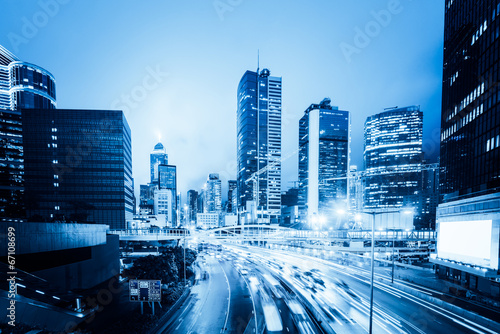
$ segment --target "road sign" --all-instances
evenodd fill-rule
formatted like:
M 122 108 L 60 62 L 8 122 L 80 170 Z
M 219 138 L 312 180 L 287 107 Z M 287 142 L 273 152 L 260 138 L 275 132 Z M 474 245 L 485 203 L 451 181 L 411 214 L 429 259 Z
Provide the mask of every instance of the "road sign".
M 130 301 L 145 302 L 161 302 L 161 280 L 137 280 L 131 279 L 129 282 L 129 295 Z

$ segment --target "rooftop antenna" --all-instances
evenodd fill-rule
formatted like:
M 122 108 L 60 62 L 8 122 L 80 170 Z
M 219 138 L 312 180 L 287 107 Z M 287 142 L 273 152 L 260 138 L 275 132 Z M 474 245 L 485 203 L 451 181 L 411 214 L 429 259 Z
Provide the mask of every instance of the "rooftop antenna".
M 257 70 L 257 74 L 259 74 L 260 62 L 260 51 L 258 48 L 258 63 Z

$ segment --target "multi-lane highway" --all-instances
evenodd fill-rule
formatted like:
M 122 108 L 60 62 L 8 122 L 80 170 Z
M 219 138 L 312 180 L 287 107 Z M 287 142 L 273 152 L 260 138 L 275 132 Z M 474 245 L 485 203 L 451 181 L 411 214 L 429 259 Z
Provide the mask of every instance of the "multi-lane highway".
M 227 245 L 222 252 L 207 253 L 199 257 L 198 280 L 182 307 L 172 316 L 160 332 L 167 333 L 367 333 L 369 328 L 370 282 L 368 272 L 303 255 L 252 247 Z M 374 296 L 373 333 L 380 333 L 496 333 L 491 330 L 419 298 L 397 289 L 377 279 Z

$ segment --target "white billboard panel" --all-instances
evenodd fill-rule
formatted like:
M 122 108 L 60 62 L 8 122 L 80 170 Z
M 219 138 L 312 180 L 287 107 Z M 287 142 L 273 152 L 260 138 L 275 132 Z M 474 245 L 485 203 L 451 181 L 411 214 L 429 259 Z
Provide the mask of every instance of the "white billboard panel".
M 499 232 L 498 227 L 495 227 L 492 220 L 478 220 L 474 221 L 462 221 L 454 222 L 440 221 L 439 226 L 437 244 L 437 256 L 441 258 L 483 267 L 498 269 Z

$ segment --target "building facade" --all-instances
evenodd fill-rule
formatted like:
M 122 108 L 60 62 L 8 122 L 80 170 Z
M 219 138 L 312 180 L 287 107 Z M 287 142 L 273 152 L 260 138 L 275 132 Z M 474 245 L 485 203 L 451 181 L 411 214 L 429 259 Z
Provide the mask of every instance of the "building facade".
M 458 282 L 467 289 L 477 290 L 499 298 L 500 284 L 494 281 L 500 279 L 499 263 L 500 223 L 500 135 L 499 56 L 500 4 L 498 0 L 457 0 L 446 1 L 444 43 L 440 165 L 442 169 L 440 176 L 440 187 L 442 198 L 437 210 L 437 256 L 433 261 L 437 264 L 439 276 Z
M 239 83 L 237 95 L 237 160 L 238 170 L 237 174 L 238 208 L 242 211 L 246 210 L 248 201 L 256 202 L 258 216 L 253 218 L 255 223 L 279 223 L 281 205 L 280 201 L 281 193 L 281 124 L 282 102 L 282 78 L 271 76 L 269 69 L 264 69 L 260 72 L 246 71 Z
M 233 193 L 236 193 L 237 191 L 237 181 L 235 180 L 228 180 L 228 197 L 227 201 L 228 203 L 227 208 L 227 212 L 230 213 L 236 213 L 237 211 L 237 203 L 236 206 L 233 202 Z
M 40 67 L 20 60 L 6 49 L 0 45 L 0 182 L 0 218 L 11 219 L 25 218 L 24 193 L 24 163 L 22 141 L 22 132 L 21 109 L 56 108 L 55 80 L 52 74 Z
M 28 219 L 35 221 L 57 221 L 90 222 L 109 225 L 111 229 L 126 229 L 126 221 L 132 221 L 133 213 L 131 131 L 122 111 L 92 110 L 38 109 L 30 110 L 22 110 L 24 155 L 25 161 L 25 184 L 27 213 Z
M 198 192 L 194 190 L 189 190 L 187 194 L 188 215 L 188 219 L 190 223 L 192 222 L 196 223 L 196 216 L 198 212 Z
M 219 177 L 219 174 L 215 173 L 210 173 L 205 187 L 204 198 L 204 213 L 221 213 L 222 209 L 222 186 L 221 181 Z
M 326 98 L 319 104 L 313 104 L 306 110 L 304 115 L 299 122 L 299 201 L 301 221 L 309 222 L 319 215 L 329 217 L 333 214 L 332 211 L 341 208 L 346 209 L 348 192 L 347 181 L 349 167 L 350 121 L 350 113 L 330 105 L 331 100 Z
M 419 212 L 422 183 L 422 154 L 423 114 L 419 106 L 410 106 L 408 107 L 391 109 L 367 118 L 364 128 L 364 165 L 365 169 L 364 182 L 364 208 L 369 210 L 382 209 L 412 208 L 415 213 Z M 421 215 L 415 214 L 416 218 Z
M 150 177 L 151 181 L 150 182 L 154 184 L 158 184 L 158 166 L 161 165 L 168 165 L 168 155 L 162 143 L 158 142 L 155 146 L 153 150 L 150 155 Z

